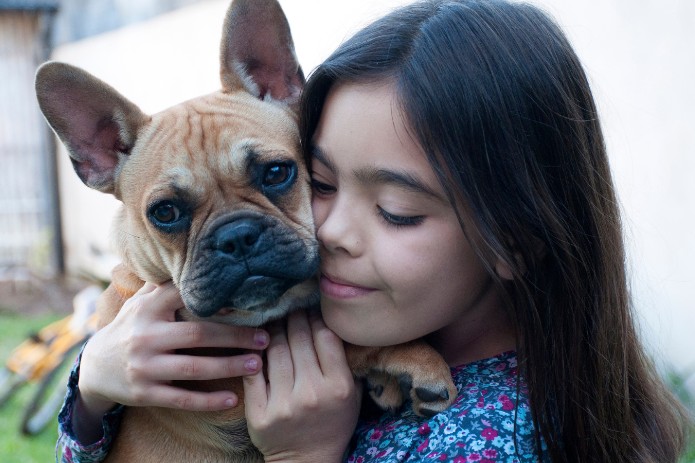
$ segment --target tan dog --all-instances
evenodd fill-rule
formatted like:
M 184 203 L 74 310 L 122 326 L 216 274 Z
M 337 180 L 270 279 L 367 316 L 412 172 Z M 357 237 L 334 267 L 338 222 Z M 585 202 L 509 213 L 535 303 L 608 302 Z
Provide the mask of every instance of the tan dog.
M 287 315 L 292 309 L 317 305 L 318 250 L 311 213 L 309 179 L 299 145 L 296 108 L 304 78 L 298 64 L 286 18 L 276 0 L 235 0 L 227 12 L 221 48 L 221 91 L 191 100 L 149 117 L 111 87 L 80 69 L 63 63 L 46 63 L 37 72 L 36 87 L 39 104 L 47 120 L 67 147 L 77 174 L 87 186 L 113 195 L 124 203 L 115 222 L 115 234 L 123 258 L 99 304 L 102 325 L 110 323 L 124 302 L 147 281 L 158 283 L 172 280 L 181 293 L 186 308 L 177 315 L 182 319 L 204 318 L 222 323 L 256 326 Z M 150 407 L 128 407 L 108 462 L 222 462 L 263 461 L 248 437 L 242 406 L 223 412 L 190 412 Z M 418 414 L 430 414 L 446 408 L 457 395 L 446 362 L 424 342 L 381 348 L 347 347 L 349 361 L 356 377 L 366 378 L 372 396 L 383 408 L 396 408 L 409 399 Z M 201 390 L 232 389 L 243 398 L 242 381 L 235 379 L 181 383 L 185 387 Z

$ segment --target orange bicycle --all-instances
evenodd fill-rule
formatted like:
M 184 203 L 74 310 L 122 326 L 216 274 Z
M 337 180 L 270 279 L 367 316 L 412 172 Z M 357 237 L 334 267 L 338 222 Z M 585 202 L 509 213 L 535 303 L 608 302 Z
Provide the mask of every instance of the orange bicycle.
M 83 344 L 96 331 L 95 302 L 102 290 L 96 286 L 90 286 L 78 294 L 73 301 L 74 312 L 67 316 L 46 326 L 23 341 L 10 353 L 0 374 L 0 408 L 23 386 L 32 383 L 38 384 L 24 410 L 21 422 L 21 432 L 26 435 L 36 435 L 53 419 L 65 396 L 67 389 L 67 381 L 72 364 Z

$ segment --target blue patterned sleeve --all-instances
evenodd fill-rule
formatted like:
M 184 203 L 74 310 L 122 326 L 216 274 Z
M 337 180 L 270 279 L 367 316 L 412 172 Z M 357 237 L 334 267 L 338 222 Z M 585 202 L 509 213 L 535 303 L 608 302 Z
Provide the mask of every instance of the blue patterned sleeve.
M 103 434 L 101 439 L 88 445 L 79 442 L 73 431 L 73 422 L 74 418 L 73 412 L 78 392 L 78 381 L 82 351 L 76 360 L 70 375 L 67 394 L 63 405 L 58 417 L 58 424 L 59 436 L 56 446 L 56 461 L 63 463 L 93 463 L 102 462 L 106 457 L 111 447 L 118 430 L 124 406 L 118 405 L 105 414 L 102 419 Z

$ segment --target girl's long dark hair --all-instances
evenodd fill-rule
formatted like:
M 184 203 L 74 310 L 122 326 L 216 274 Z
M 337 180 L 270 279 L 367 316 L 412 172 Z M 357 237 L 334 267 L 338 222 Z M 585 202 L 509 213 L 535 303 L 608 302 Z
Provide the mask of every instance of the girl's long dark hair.
M 517 329 L 519 362 L 528 387 L 535 425 L 554 462 L 676 462 L 684 444 L 684 413 L 659 378 L 639 342 L 634 325 L 628 289 L 620 217 L 595 104 L 584 71 L 565 36 L 548 16 L 531 5 L 492 0 L 430 0 L 401 8 L 355 34 L 311 74 L 305 90 L 301 118 L 302 143 L 309 147 L 329 89 L 338 82 L 392 81 L 413 136 L 425 152 L 454 205 L 464 203 L 488 248 L 478 250 L 494 276 L 493 261 L 505 260 L 516 277 L 511 281 L 497 280 L 508 296 L 510 315 Z

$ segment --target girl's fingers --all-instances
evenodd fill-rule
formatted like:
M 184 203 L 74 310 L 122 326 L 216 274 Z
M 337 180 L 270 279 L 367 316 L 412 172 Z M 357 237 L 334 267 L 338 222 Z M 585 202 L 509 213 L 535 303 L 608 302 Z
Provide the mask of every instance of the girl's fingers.
M 256 420 L 263 416 L 268 406 L 269 386 L 261 369 L 257 374 L 243 377 L 244 395 L 245 411 L 248 420 Z
M 149 406 L 155 406 L 193 411 L 211 411 L 228 409 L 237 406 L 239 402 L 238 396 L 230 391 L 221 391 L 207 392 L 193 391 L 166 385 L 153 386 L 148 395 L 157 399 L 146 404 Z M 127 404 L 128 405 L 141 405 L 137 403 Z
M 138 317 L 144 320 L 156 320 L 175 321 L 175 311 L 185 307 L 179 292 L 172 282 L 167 282 L 158 286 L 146 282 L 130 299 L 128 299 L 125 303 L 117 315 L 117 319 L 124 317 L 129 313 L 135 313 Z
M 344 376 L 348 367 L 343 341 L 328 328 L 321 317 L 312 315 L 309 321 L 315 346 L 318 362 L 325 376 L 330 376 L 340 375 Z
M 234 326 L 211 322 L 191 321 L 161 324 L 154 327 L 149 335 L 152 336 L 151 345 L 162 351 L 177 349 L 201 347 L 214 347 L 259 350 L 265 349 L 269 342 L 269 334 L 264 330 L 257 328 Z
M 175 318 L 175 312 L 185 307 L 178 291 L 171 281 L 158 286 L 146 282 L 137 294 L 126 303 L 123 309 L 141 312 L 137 316 L 142 322 L 138 325 L 144 329 L 134 331 L 146 337 L 146 344 L 154 349 L 165 350 L 195 347 L 224 347 L 259 350 L 265 348 L 268 344 L 269 336 L 264 330 L 255 328 L 234 326 L 211 322 L 197 321 L 155 324 L 149 322 L 157 320 L 173 322 Z
M 291 353 L 284 328 L 278 324 L 269 327 L 270 341 L 266 352 L 267 360 L 267 374 L 269 383 L 273 385 L 273 389 L 269 391 L 269 394 L 273 393 L 282 394 L 292 390 L 294 386 L 294 367 Z
M 142 296 L 146 301 L 145 306 L 149 313 L 151 319 L 161 319 L 169 321 L 175 321 L 175 312 L 185 307 L 179 291 L 170 280 L 158 286 L 152 291 L 147 293 Z
M 164 355 L 156 357 L 143 368 L 143 378 L 146 374 L 148 381 L 195 380 L 205 380 L 236 377 L 255 374 L 262 368 L 262 361 L 260 356 L 255 354 L 236 355 L 225 357 L 212 357 L 194 356 L 175 354 L 177 355 Z
M 145 282 L 143 286 L 135 293 L 135 296 L 137 296 L 149 293 L 155 290 L 158 286 L 152 283 L 146 282 Z
M 287 335 L 293 362 L 296 371 L 304 373 L 304 375 L 319 371 L 319 363 L 316 354 L 312 332 L 307 315 L 305 311 L 298 311 L 291 314 L 288 318 L 288 322 Z

